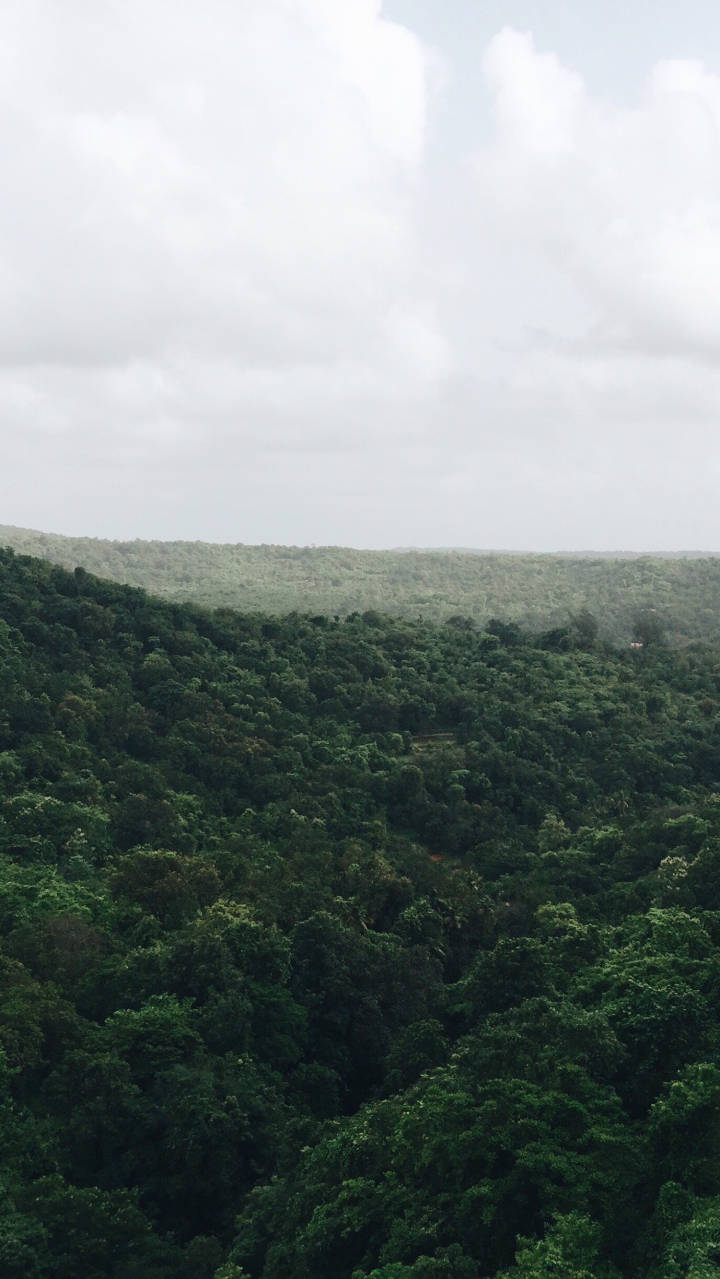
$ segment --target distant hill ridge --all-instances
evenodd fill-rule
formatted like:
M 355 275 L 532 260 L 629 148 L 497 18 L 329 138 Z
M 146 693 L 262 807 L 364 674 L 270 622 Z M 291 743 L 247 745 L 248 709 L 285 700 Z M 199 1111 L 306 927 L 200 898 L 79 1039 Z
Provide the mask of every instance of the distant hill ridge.
M 628 643 L 638 610 L 655 607 L 673 643 L 720 640 L 720 558 L 710 553 L 659 554 L 585 552 L 552 554 L 436 549 L 360 550 L 342 547 L 310 547 L 132 540 L 126 542 L 64 536 L 0 524 L 0 544 L 69 568 L 81 567 L 99 576 L 139 587 L 169 599 L 250 612 L 285 613 L 294 611 L 344 615 L 373 609 L 401 616 L 419 616 L 441 621 L 458 614 L 482 623 L 493 617 L 539 630 L 566 624 L 571 616 L 586 608 L 597 616 L 601 635 L 618 643 Z

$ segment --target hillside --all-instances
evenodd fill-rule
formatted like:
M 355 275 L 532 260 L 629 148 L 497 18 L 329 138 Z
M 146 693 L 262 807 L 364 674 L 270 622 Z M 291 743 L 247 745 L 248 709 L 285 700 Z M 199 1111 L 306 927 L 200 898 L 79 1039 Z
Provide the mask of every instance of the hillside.
M 0 1017 L 0 1272 L 4 1279 L 543 1279 L 671 1279 L 714 1272 L 720 1219 L 720 1166 L 715 1130 L 720 1096 L 720 649 L 613 651 L 586 635 L 491 633 L 369 614 L 342 620 L 214 614 L 4 551 L 0 553 Z
M 535 630 L 567 624 L 570 616 L 586 609 L 597 616 L 602 635 L 616 643 L 628 643 L 638 611 L 652 606 L 666 625 L 669 642 L 682 644 L 694 639 L 720 642 L 720 558 L 520 555 L 430 551 L 362 551 L 338 547 L 310 548 L 146 541 L 117 542 L 46 534 L 0 525 L 0 543 L 73 569 L 77 566 L 112 580 L 141 587 L 172 600 L 278 614 L 299 611 L 341 616 L 374 609 L 409 618 L 420 616 L 439 622 L 459 613 L 482 625 L 493 616 Z

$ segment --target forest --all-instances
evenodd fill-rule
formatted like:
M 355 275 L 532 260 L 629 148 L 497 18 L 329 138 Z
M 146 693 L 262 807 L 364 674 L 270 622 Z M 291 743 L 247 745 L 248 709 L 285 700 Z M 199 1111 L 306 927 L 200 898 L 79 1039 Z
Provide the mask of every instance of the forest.
M 545 629 L 525 630 L 509 618 L 451 616 L 442 622 L 336 607 L 280 616 L 160 600 L 137 588 L 0 550 L 0 1232 L 2 1279 L 701 1279 L 720 1273 L 720 649 L 699 639 L 675 648 L 650 628 L 641 647 L 610 644 L 587 614 Z
M 200 542 L 118 541 L 69 537 L 0 525 L 0 545 L 12 546 L 18 552 L 47 559 L 71 570 L 79 566 L 101 577 L 142 588 L 176 602 L 282 615 L 298 610 L 343 617 L 372 609 L 406 618 L 443 622 L 454 616 L 469 617 L 479 624 L 494 616 L 536 632 L 567 624 L 575 616 L 587 610 L 597 617 L 602 638 L 619 645 L 631 642 L 637 613 L 653 608 L 661 619 L 668 643 L 679 646 L 699 639 L 720 644 L 720 557 L 699 555 L 563 555 L 454 551 L 369 551 L 350 548 L 226 545 Z

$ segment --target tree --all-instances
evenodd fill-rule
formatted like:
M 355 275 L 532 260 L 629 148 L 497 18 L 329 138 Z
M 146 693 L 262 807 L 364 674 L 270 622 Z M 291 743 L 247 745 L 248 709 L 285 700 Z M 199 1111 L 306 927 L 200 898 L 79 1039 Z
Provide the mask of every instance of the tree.
M 498 1275 L 498 1279 L 620 1279 L 620 1272 L 610 1263 L 600 1258 L 601 1232 L 597 1224 L 581 1214 L 572 1213 L 557 1217 L 543 1240 L 520 1239 L 515 1264 Z
M 660 645 L 664 639 L 666 626 L 654 607 L 646 607 L 636 613 L 633 622 L 633 638 L 634 642 L 646 648 Z

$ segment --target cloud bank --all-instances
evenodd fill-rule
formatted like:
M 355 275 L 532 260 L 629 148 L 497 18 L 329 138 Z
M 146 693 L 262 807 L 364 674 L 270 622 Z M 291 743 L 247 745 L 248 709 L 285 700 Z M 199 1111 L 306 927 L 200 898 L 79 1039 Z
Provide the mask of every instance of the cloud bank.
M 470 149 L 449 108 L 453 60 L 389 17 L 379 0 L 187 0 L 76 1 L 62 10 L 50 0 L 8 0 L 0 17 L 0 142 L 5 188 L 0 210 L 0 494 L 3 520 L 69 532 L 258 541 L 553 547 L 720 547 L 715 495 L 720 467 L 720 76 L 700 61 L 664 61 L 649 69 L 631 104 L 590 92 L 579 67 L 567 67 L 532 34 L 507 27 L 478 51 Z

